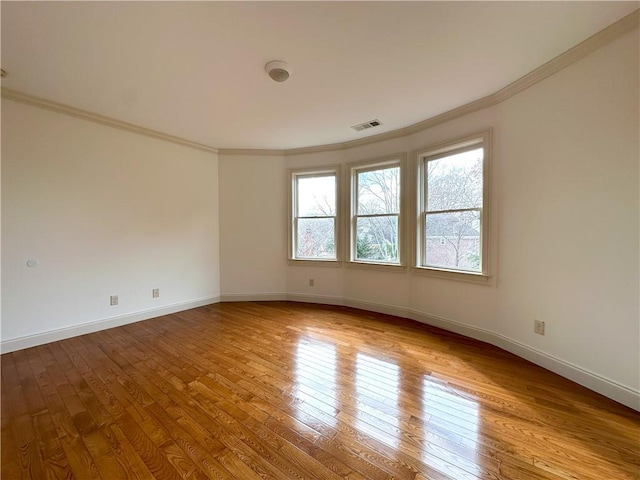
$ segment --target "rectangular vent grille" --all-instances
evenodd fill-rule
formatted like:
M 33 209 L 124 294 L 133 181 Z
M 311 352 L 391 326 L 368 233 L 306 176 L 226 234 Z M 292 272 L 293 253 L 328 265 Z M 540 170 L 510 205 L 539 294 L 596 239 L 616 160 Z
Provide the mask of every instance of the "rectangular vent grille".
M 361 131 L 379 126 L 383 123 L 376 119 L 371 121 L 366 122 L 356 125 L 352 126 L 351 128 L 358 132 Z

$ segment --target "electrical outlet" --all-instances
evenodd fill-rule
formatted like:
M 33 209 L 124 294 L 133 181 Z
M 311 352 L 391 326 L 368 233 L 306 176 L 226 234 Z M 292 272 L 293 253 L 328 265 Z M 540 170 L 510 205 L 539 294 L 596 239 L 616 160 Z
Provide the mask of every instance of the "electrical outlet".
M 158 290 L 157 288 L 152 290 L 152 298 L 158 298 L 159 296 L 159 288 Z
M 545 335 L 545 322 L 543 321 L 538 320 L 534 320 L 534 332 L 537 334 L 541 335 Z
M 314 287 L 315 285 L 315 280 L 312 278 L 310 278 L 308 282 L 308 283 L 310 287 Z
M 119 303 L 118 295 L 113 295 L 111 296 L 110 297 L 110 305 L 113 306 L 118 305 Z

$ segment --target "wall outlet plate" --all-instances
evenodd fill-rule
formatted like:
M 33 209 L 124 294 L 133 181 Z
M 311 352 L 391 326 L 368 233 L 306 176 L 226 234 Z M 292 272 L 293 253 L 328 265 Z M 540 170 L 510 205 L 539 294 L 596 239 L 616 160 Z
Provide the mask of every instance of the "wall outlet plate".
M 152 290 L 152 298 L 158 298 L 159 296 L 159 288 L 158 290 L 157 288 Z
M 118 305 L 119 303 L 118 295 L 113 295 L 111 296 L 110 297 L 110 304 L 111 306 Z
M 540 335 L 545 335 L 545 322 L 543 321 L 538 320 L 534 320 L 534 332 Z

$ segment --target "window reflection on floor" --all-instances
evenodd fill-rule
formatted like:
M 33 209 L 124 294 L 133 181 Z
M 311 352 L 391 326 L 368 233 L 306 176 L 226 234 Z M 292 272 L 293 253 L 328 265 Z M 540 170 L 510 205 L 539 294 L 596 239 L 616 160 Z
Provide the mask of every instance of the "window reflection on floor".
M 299 340 L 296 351 L 295 362 L 295 381 L 292 394 L 298 401 L 295 406 L 296 416 L 300 421 L 307 423 L 319 420 L 331 426 L 336 426 L 337 407 L 336 400 L 337 393 L 336 386 L 336 372 L 337 362 L 335 345 L 306 337 Z
M 356 388 L 357 408 L 354 427 L 361 432 L 373 437 L 397 449 L 401 438 L 401 434 L 397 417 L 400 371 L 397 365 L 358 352 L 356 360 Z
M 443 472 L 456 477 L 461 476 L 466 472 L 475 475 L 482 475 L 483 471 L 474 460 L 477 448 L 480 425 L 479 404 L 474 400 L 462 397 L 440 380 L 425 376 L 423 382 L 422 408 L 423 412 L 423 448 L 422 461 L 428 464 L 441 467 Z M 460 445 L 464 445 L 463 449 L 459 449 Z M 453 456 L 453 451 L 459 452 Z
M 414 454 L 421 462 L 454 478 L 482 475 L 482 470 L 475 461 L 477 447 L 480 427 L 478 403 L 459 394 L 444 381 L 430 376 L 417 374 L 417 379 L 422 378 L 421 399 L 415 398 L 417 392 L 407 393 L 402 391 L 404 381 L 408 389 L 416 373 L 407 373 L 408 377 L 403 379 L 401 368 L 396 364 L 365 353 L 355 353 L 355 360 L 348 350 L 338 351 L 336 344 L 304 335 L 296 344 L 294 381 L 291 394 L 295 398 L 292 415 L 308 425 L 323 425 L 338 429 L 351 428 L 400 452 Z M 401 407 L 413 411 L 410 415 L 401 412 Z M 339 377 L 338 367 L 344 376 Z

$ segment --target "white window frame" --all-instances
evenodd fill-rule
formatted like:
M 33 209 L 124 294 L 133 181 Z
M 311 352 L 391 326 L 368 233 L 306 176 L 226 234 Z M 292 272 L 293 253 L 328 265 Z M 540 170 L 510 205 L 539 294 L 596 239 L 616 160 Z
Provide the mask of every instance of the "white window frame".
M 416 221 L 415 256 L 411 272 L 442 278 L 489 284 L 491 279 L 490 268 L 490 225 L 491 187 L 490 183 L 492 150 L 491 145 L 491 128 L 481 132 L 423 148 L 415 152 L 416 166 L 414 170 L 416 174 L 416 213 L 414 217 Z M 451 211 L 464 210 L 480 210 L 480 260 L 481 268 L 480 272 L 450 269 L 425 265 L 425 248 L 426 240 L 425 232 L 427 211 L 426 178 L 426 166 L 429 161 L 477 148 L 483 147 L 483 200 L 482 207 L 469 209 L 455 209 Z
M 347 207 L 348 212 L 345 217 L 349 225 L 344 229 L 348 235 L 345 243 L 349 246 L 349 250 L 347 266 L 352 267 L 364 268 L 393 271 L 406 270 L 405 258 L 406 218 L 406 160 L 407 155 L 402 153 L 350 163 L 347 166 L 350 179 L 346 196 L 349 200 Z M 400 167 L 400 192 L 398 218 L 398 262 L 390 262 L 361 259 L 356 258 L 357 252 L 357 245 L 356 226 L 358 217 L 371 217 L 367 215 L 358 215 L 358 173 L 382 169 L 391 167 Z M 387 216 L 386 213 L 380 216 Z
M 292 265 L 317 265 L 340 266 L 341 260 L 341 236 L 340 213 L 341 209 L 340 178 L 340 166 L 329 166 L 306 169 L 289 169 L 288 174 L 288 263 Z M 303 257 L 297 256 L 297 230 L 298 220 L 306 218 L 334 218 L 334 234 L 335 258 L 325 258 Z M 298 179 L 327 176 L 333 175 L 335 179 L 335 216 L 323 216 L 305 217 L 297 215 L 298 205 Z

